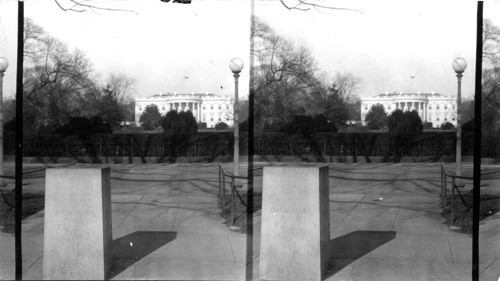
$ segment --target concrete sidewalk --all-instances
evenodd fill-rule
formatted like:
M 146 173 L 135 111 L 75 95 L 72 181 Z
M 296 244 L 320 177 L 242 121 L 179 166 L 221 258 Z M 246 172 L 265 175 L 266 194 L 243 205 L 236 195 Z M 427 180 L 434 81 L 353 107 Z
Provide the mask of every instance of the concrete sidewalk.
M 325 280 L 471 280 L 471 237 L 452 232 L 444 225 L 439 204 L 439 189 L 440 183 L 439 164 L 330 164 L 330 187 L 331 269 Z M 230 231 L 221 218 L 216 204 L 218 184 L 217 164 L 156 164 L 132 165 L 112 165 L 112 183 L 114 258 L 111 279 L 211 280 L 243 280 L 248 277 L 258 281 L 258 272 L 260 237 L 260 211 L 254 217 L 254 237 Z M 43 211 L 23 221 L 23 279 L 41 279 L 43 258 Z M 482 223 L 480 237 L 481 280 L 498 280 L 500 273 L 500 216 L 496 214 Z M 14 278 L 14 237 L 0 232 L 0 279 Z M 43 172 L 28 178 L 26 189 L 44 191 Z M 262 187 L 262 173 L 256 172 L 256 190 Z M 247 242 L 253 247 L 252 260 L 246 256 Z M 493 179 L 493 185 L 500 181 Z M 233 165 L 226 164 L 227 170 Z

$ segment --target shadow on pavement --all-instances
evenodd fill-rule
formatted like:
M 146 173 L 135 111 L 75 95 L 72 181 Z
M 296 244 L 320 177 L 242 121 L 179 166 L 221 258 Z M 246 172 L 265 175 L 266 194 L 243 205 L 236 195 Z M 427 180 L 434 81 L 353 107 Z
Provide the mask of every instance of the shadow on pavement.
M 108 278 L 111 279 L 115 277 L 140 260 L 168 243 L 176 239 L 176 232 L 148 231 L 138 231 L 114 240 L 113 243 L 113 257 L 114 259 L 110 274 Z
M 332 276 L 340 271 L 354 261 L 360 258 L 388 242 L 396 238 L 396 231 L 355 231 L 348 234 L 330 240 L 330 259 L 339 260 L 340 262 L 334 262 L 327 274 L 323 279 L 324 280 Z

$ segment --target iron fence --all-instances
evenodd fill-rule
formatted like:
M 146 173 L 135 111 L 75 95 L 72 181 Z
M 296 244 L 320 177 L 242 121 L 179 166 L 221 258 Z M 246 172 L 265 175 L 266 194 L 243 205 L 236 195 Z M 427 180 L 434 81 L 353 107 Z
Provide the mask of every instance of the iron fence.
M 163 138 L 159 137 L 141 138 L 128 137 L 126 138 L 95 138 L 84 140 L 75 138 L 47 139 L 42 138 L 38 139 L 24 140 L 23 156 L 28 157 L 180 157 L 210 157 L 233 156 L 233 138 L 212 139 L 208 138 L 202 139 L 193 137 L 177 138 Z M 455 139 L 430 139 L 399 141 L 389 138 L 360 139 L 356 138 L 345 139 L 337 138 L 328 139 L 300 138 L 254 138 L 253 143 L 255 155 L 296 156 L 386 156 L 419 157 L 455 156 Z M 496 140 L 482 140 L 482 157 L 497 157 L 499 146 Z M 462 152 L 464 156 L 472 156 L 473 150 L 473 141 L 465 141 L 462 145 Z M 248 156 L 248 140 L 243 137 L 240 141 L 240 156 Z M 15 149 L 13 142 L 5 142 L 4 147 L 5 154 L 13 156 Z

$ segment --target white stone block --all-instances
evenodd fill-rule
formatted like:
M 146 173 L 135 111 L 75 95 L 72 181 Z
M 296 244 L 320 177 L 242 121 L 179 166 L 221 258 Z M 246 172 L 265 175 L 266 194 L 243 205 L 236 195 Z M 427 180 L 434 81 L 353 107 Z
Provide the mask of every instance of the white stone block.
M 54 168 L 46 170 L 45 212 L 44 227 L 44 245 L 43 278 L 47 280 L 76 279 L 106 279 L 113 261 L 112 246 L 111 196 L 110 185 L 110 168 L 83 168 L 73 167 L 71 168 Z
M 330 238 L 329 215 L 329 207 L 328 166 L 282 166 L 278 167 L 264 167 L 261 240 L 260 259 L 260 280 L 315 280 L 320 281 L 328 269 L 330 255 L 329 248 Z

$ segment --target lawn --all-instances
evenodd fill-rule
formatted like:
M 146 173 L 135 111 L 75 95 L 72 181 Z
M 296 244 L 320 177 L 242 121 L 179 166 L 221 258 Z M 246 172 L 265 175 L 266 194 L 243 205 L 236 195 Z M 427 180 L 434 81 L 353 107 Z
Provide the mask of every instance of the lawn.
M 461 196 L 457 194 L 455 195 L 454 206 L 454 226 L 457 227 L 451 230 L 466 234 L 472 234 L 473 197 L 472 193 L 461 191 Z M 500 194 L 490 192 L 481 194 L 480 199 L 480 221 L 496 213 L 500 210 Z M 450 225 L 451 219 L 451 195 L 448 195 L 447 203 L 446 207 L 443 202 L 441 206 L 443 210 L 442 215 L 445 219 L 447 225 Z
M 12 192 L 8 192 L 2 191 L 0 201 L 0 231 L 7 233 L 14 233 L 15 225 L 15 194 Z M 40 194 L 28 193 L 23 193 L 22 216 L 22 220 L 44 209 L 44 195 Z
M 246 194 L 235 194 L 234 219 L 233 230 L 242 233 L 251 233 L 251 228 L 250 230 L 251 225 L 248 225 L 247 212 L 247 206 L 248 198 Z M 225 223 L 229 226 L 231 226 L 231 196 L 226 194 L 226 205 L 223 209 L 222 202 L 222 198 L 219 198 L 218 204 L 221 209 L 221 215 L 226 221 Z M 258 193 L 254 193 L 253 198 L 253 208 L 252 213 L 260 210 L 262 205 L 262 194 Z

